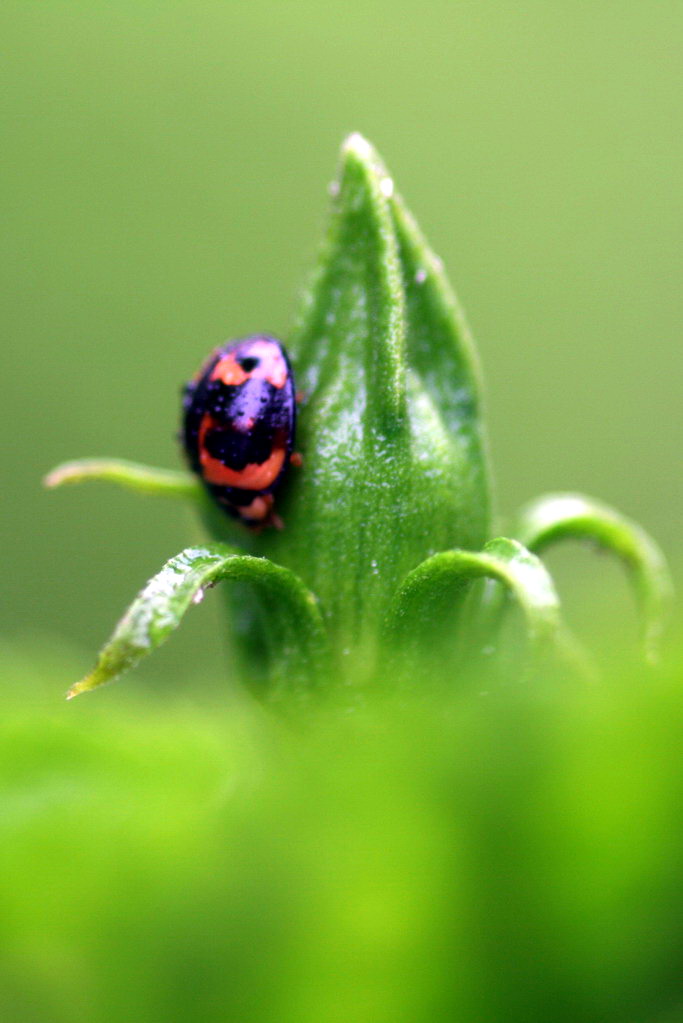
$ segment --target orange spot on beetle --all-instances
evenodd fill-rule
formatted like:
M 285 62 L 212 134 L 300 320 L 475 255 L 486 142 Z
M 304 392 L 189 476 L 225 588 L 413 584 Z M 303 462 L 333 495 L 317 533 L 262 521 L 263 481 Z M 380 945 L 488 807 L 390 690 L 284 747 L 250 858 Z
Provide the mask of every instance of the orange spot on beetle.
M 238 363 L 233 354 L 228 354 L 220 359 L 212 370 L 210 380 L 219 380 L 224 384 L 228 386 L 237 386 L 247 381 L 250 376 Z
M 280 473 L 284 464 L 286 453 L 286 447 L 281 443 L 274 447 L 270 456 L 263 463 L 250 463 L 240 470 L 232 469 L 219 460 L 210 455 L 205 446 L 206 434 L 213 429 L 226 429 L 215 422 L 211 414 L 206 414 L 201 421 L 198 438 L 199 459 L 202 469 L 202 477 L 208 483 L 218 486 L 225 486 L 248 490 L 263 490 L 270 486 Z

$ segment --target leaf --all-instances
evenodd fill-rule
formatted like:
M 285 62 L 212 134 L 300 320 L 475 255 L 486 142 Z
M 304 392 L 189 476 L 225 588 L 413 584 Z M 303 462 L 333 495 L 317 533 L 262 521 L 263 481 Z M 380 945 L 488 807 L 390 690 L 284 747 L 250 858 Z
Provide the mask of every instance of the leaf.
M 371 665 L 379 627 L 400 580 L 426 557 L 445 547 L 482 545 L 488 533 L 488 481 L 479 425 L 478 380 L 462 319 L 439 264 L 396 196 L 393 181 L 373 146 L 356 133 L 342 147 L 338 180 L 334 184 L 331 226 L 320 264 L 290 346 L 297 382 L 303 394 L 298 442 L 304 457 L 303 469 L 292 475 L 280 509 L 287 527 L 280 535 L 271 531 L 258 538 L 259 551 L 297 572 L 318 595 L 337 649 L 361 649 L 365 666 Z
M 452 671 L 455 636 L 451 634 L 458 620 L 447 612 L 463 608 L 463 599 L 474 582 L 483 578 L 502 583 L 517 601 L 525 618 L 527 635 L 532 647 L 539 652 L 553 641 L 561 642 L 561 622 L 558 599 L 550 576 L 540 560 L 517 541 L 505 538 L 497 538 L 487 543 L 481 552 L 455 550 L 438 553 L 427 559 L 407 576 L 397 592 L 386 622 L 386 637 L 394 664 L 398 666 L 406 654 L 412 671 L 416 665 L 426 665 L 425 675 L 430 676 L 439 671 L 439 662 L 445 662 L 447 674 Z
M 159 469 L 124 460 L 104 458 L 85 458 L 61 464 L 47 474 L 43 481 L 46 487 L 51 488 L 92 480 L 111 482 L 130 490 L 149 495 L 200 500 L 203 495 L 201 486 L 197 479 L 188 472 Z
M 101 651 L 94 670 L 69 690 L 68 699 L 113 680 L 161 645 L 177 627 L 189 607 L 200 600 L 207 588 L 222 580 L 249 583 L 259 591 L 268 620 L 268 631 L 273 650 L 272 665 L 273 683 L 282 687 L 314 683 L 326 664 L 327 640 L 316 599 L 293 573 L 264 559 L 236 553 L 226 546 L 216 543 L 187 549 L 168 561 L 143 589 L 118 624 L 111 638 Z
M 325 390 L 325 384 L 340 386 L 356 400 L 359 391 L 372 395 L 372 401 L 364 401 L 368 424 L 377 430 L 392 433 L 405 417 L 405 327 L 404 300 L 397 245 L 387 201 L 387 183 L 392 183 L 375 149 L 358 133 L 348 136 L 341 150 L 339 178 L 335 186 L 332 221 L 327 244 L 295 341 L 300 384 L 306 392 Z
M 642 636 L 646 658 L 656 661 L 672 598 L 673 588 L 665 558 L 656 543 L 639 525 L 605 504 L 580 494 L 559 493 L 545 495 L 529 503 L 520 511 L 516 534 L 532 551 L 541 552 L 553 543 L 567 539 L 583 539 L 592 541 L 620 558 L 633 580 L 642 616 Z
M 488 542 L 481 552 L 458 550 L 441 552 L 430 557 L 408 575 L 399 589 L 390 613 L 388 624 L 391 631 L 407 625 L 415 629 L 417 620 L 427 618 L 433 606 L 468 587 L 475 579 L 487 578 L 502 582 L 517 600 L 524 614 L 530 639 L 535 642 L 542 642 L 555 634 L 559 625 L 559 601 L 551 578 L 541 561 L 518 541 L 501 537 Z
M 407 326 L 407 357 L 420 391 L 427 399 L 437 422 L 430 423 L 424 414 L 415 419 L 414 448 L 431 448 L 431 459 L 437 443 L 441 460 L 440 482 L 445 491 L 449 486 L 450 514 L 448 522 L 438 523 L 437 514 L 446 501 L 436 502 L 428 490 L 422 513 L 433 531 L 435 527 L 442 533 L 433 546 L 438 550 L 455 547 L 478 548 L 490 535 L 490 495 L 488 459 L 480 399 L 481 389 L 481 372 L 474 344 L 462 310 L 445 273 L 442 261 L 435 255 L 400 195 L 394 191 L 390 207 L 399 246 L 399 255 L 406 298 Z M 420 462 L 429 465 L 430 454 L 421 454 Z M 432 501 L 432 515 L 430 519 L 428 504 Z M 422 496 L 418 488 L 417 500 Z
M 300 411 L 299 445 L 303 454 L 303 468 L 290 483 L 290 501 L 281 507 L 286 529 L 279 535 L 263 535 L 263 553 L 297 572 L 318 595 L 338 649 L 363 646 L 369 651 L 376 640 L 377 622 L 392 589 L 405 570 L 401 521 L 406 508 L 410 440 L 407 414 L 404 299 L 396 240 L 382 183 L 388 177 L 371 147 L 359 136 L 351 136 L 342 148 L 339 178 L 328 239 L 302 321 L 290 345 L 298 386 L 306 396 Z

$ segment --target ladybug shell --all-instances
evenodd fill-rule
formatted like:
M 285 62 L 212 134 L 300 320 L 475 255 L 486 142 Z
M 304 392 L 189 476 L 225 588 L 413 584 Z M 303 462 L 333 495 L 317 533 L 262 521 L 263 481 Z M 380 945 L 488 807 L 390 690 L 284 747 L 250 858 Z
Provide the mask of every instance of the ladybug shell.
M 296 414 L 295 388 L 290 363 L 282 345 L 271 336 L 256 336 L 225 344 L 217 349 L 185 389 L 183 404 L 184 414 L 182 438 L 189 463 L 212 495 L 228 512 L 250 526 L 275 524 L 273 492 L 280 486 L 287 471 L 294 441 Z

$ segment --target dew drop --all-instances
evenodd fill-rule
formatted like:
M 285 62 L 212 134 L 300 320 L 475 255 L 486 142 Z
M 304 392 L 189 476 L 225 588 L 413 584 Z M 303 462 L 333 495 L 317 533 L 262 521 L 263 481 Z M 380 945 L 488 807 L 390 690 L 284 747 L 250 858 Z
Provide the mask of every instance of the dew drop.
M 196 591 L 192 598 L 192 603 L 196 605 L 201 603 L 203 601 L 205 594 L 204 588 L 200 588 L 200 589 Z
M 423 268 L 419 268 L 415 274 L 415 282 L 419 285 L 423 284 L 427 278 L 427 271 Z
M 387 198 L 391 198 L 393 194 L 394 190 L 394 184 L 393 179 L 386 177 L 381 180 L 380 185 L 380 190 L 383 195 Z

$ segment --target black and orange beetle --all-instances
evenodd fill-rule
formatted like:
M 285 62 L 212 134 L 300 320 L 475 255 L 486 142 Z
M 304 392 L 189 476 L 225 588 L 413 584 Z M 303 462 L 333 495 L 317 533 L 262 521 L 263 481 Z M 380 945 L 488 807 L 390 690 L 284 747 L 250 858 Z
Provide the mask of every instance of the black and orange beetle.
M 273 337 L 259 335 L 225 344 L 216 349 L 184 391 L 183 408 L 184 414 L 182 439 L 189 462 L 210 493 L 227 512 L 252 528 L 282 524 L 274 510 L 274 494 L 283 481 L 290 462 L 300 460 L 293 450 L 296 421 L 296 394 L 291 366 L 283 346 Z

